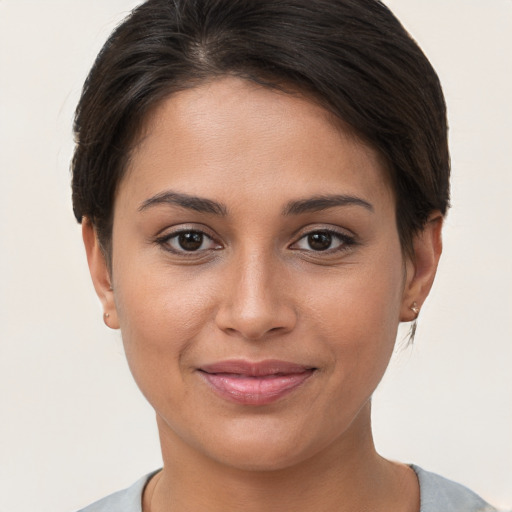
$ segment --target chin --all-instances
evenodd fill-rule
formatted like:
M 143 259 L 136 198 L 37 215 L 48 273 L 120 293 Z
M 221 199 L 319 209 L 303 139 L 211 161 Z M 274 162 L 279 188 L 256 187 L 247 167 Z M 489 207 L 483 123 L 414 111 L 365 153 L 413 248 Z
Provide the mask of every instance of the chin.
M 216 459 L 223 465 L 237 470 L 251 472 L 273 472 L 283 470 L 299 464 L 303 461 L 308 459 L 308 454 L 296 450 L 289 446 L 284 447 L 282 443 L 279 445 L 270 442 L 264 443 L 242 443 L 233 444 L 230 449 L 224 450 L 220 453 L 211 454 L 212 457 Z
M 275 420 L 259 422 L 249 424 L 245 421 L 235 422 L 228 427 L 219 430 L 218 434 L 208 440 L 208 445 L 203 444 L 203 453 L 213 460 L 225 466 L 244 471 L 259 472 L 269 472 L 282 470 L 299 465 L 321 451 L 333 441 L 329 436 L 320 436 L 315 432 L 308 432 L 303 428 L 297 428 L 285 422 L 280 422 Z

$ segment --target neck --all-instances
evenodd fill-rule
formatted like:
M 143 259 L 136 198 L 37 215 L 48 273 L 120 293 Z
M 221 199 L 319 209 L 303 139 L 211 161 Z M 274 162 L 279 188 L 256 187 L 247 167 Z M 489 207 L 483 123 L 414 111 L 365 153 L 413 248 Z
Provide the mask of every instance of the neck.
M 163 512 L 207 510 L 211 512 L 230 510 L 244 510 L 244 512 L 293 510 L 297 512 L 347 512 L 357 510 L 393 510 L 397 512 L 417 512 L 419 508 L 419 495 L 416 478 L 412 470 L 404 466 L 389 462 L 379 456 L 375 450 L 370 425 L 370 407 L 369 403 L 347 431 L 334 442 L 315 455 L 285 468 L 264 471 L 240 469 L 213 460 L 189 446 L 165 425 L 159 427 L 165 468 L 149 483 L 144 496 L 144 512 Z

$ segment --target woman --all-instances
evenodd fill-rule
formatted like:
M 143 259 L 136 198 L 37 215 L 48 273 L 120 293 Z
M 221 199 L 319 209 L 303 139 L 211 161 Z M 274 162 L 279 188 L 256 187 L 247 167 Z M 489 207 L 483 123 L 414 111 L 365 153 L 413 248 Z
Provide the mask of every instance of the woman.
M 76 218 L 81 222 L 91 275 L 109 327 L 121 330 L 127 358 L 136 382 L 156 412 L 164 463 L 163 469 L 140 480 L 133 487 L 94 504 L 86 511 L 285 510 L 312 511 L 459 511 L 495 510 L 470 491 L 421 469 L 385 460 L 377 454 L 371 436 L 370 399 L 388 364 L 400 322 L 415 322 L 432 285 L 441 252 L 441 230 L 449 195 L 449 163 L 444 100 L 437 76 L 425 56 L 385 6 L 374 0 L 305 1 L 149 0 L 134 11 L 105 44 L 86 82 L 76 118 L 77 145 L 73 162 L 73 199 Z

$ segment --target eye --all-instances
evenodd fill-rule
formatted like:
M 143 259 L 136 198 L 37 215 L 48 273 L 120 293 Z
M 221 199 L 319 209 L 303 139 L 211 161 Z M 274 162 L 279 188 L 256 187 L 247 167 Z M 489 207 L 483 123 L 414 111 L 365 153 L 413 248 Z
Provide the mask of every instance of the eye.
M 202 231 L 194 230 L 183 230 L 160 238 L 157 241 L 168 250 L 175 253 L 189 253 L 209 250 L 213 250 L 221 248 L 220 244 L 216 243 L 213 239 Z
M 355 242 L 353 237 L 330 230 L 316 230 L 306 234 L 297 241 L 291 248 L 308 251 L 321 252 L 333 252 L 345 249 L 354 244 Z

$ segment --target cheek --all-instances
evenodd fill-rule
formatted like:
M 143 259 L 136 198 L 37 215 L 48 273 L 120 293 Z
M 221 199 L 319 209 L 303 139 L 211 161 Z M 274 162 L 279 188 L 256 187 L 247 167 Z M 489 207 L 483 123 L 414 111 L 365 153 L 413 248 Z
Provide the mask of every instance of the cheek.
M 327 276 L 325 286 L 319 287 L 320 293 L 316 293 L 309 302 L 310 313 L 319 318 L 326 328 L 331 327 L 334 332 L 348 328 L 355 334 L 354 338 L 358 339 L 381 334 L 384 338 L 391 331 L 395 331 L 398 324 L 402 295 L 403 270 L 399 263 L 381 261 L 378 265 L 368 264 L 360 265 L 359 268 L 349 268 L 336 276 Z
M 133 374 L 139 385 L 144 381 L 154 380 L 159 371 L 177 370 L 188 350 L 213 313 L 213 285 L 206 279 L 190 279 L 179 273 L 171 272 L 168 266 L 157 265 L 146 262 L 132 262 L 128 265 L 120 260 L 118 268 L 119 278 L 116 283 L 116 305 L 127 359 Z M 166 379 L 179 377 L 179 371 L 170 372 L 162 378 Z M 127 267 L 134 269 L 131 273 L 126 271 Z
M 350 268 L 341 275 L 328 279 L 323 293 L 315 294 L 308 303 L 308 310 L 305 315 L 314 320 L 312 326 L 316 325 L 331 355 L 336 371 L 341 370 L 340 378 L 346 379 L 350 386 L 367 388 L 377 384 L 385 370 L 394 347 L 398 327 L 402 295 L 403 272 L 400 254 L 392 255 L 387 258 L 381 256 L 378 260 L 355 268 Z

